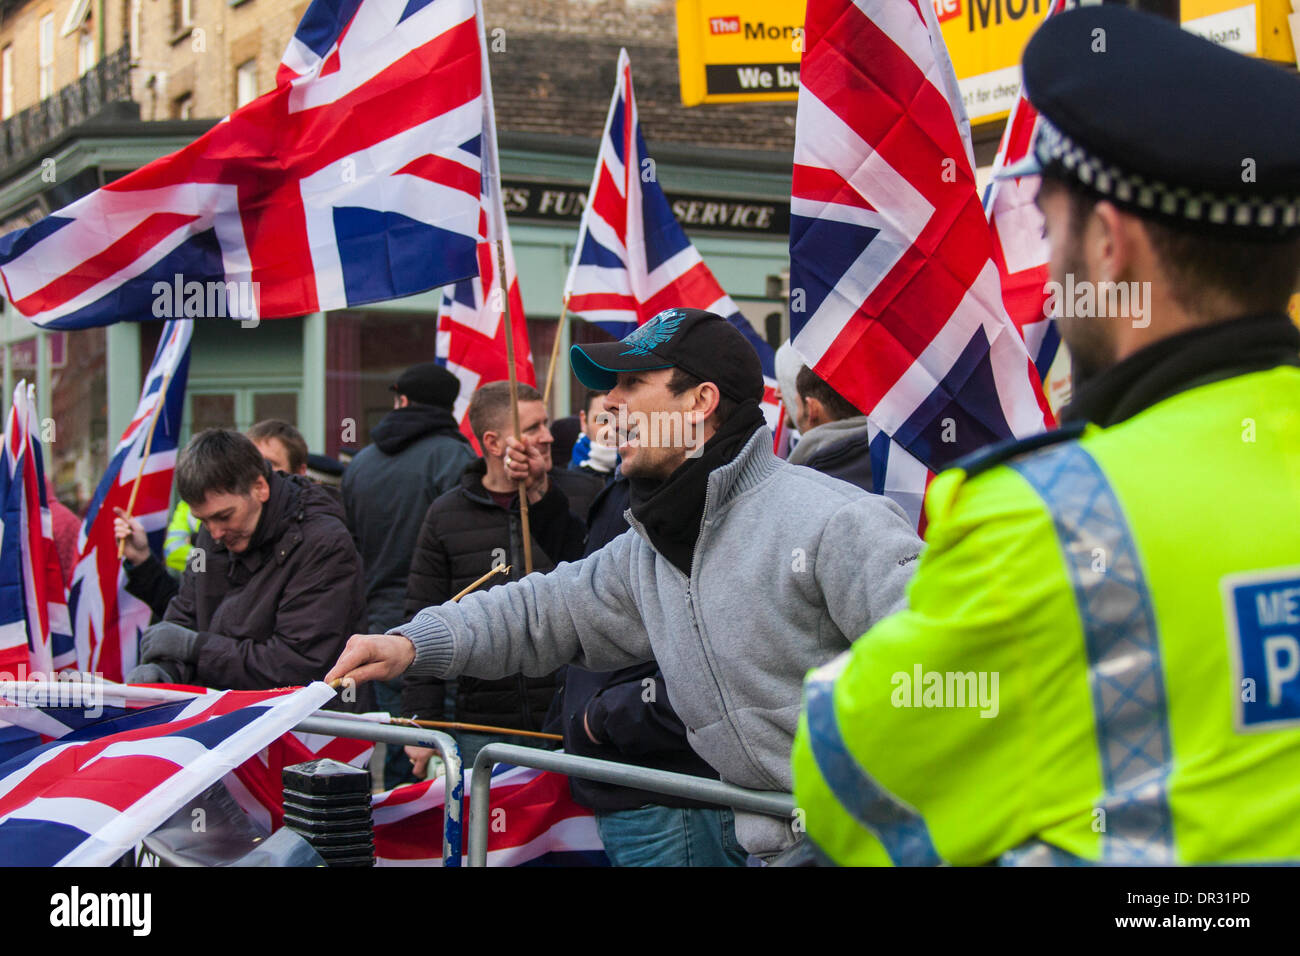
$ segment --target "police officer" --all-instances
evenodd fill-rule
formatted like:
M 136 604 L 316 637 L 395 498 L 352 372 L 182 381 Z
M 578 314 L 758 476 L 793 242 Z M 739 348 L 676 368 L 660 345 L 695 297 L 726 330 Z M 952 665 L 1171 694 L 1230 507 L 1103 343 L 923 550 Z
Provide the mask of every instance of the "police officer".
M 987 450 L 936 478 L 928 494 L 929 543 L 909 592 L 909 609 L 883 621 L 835 662 L 809 674 L 793 763 L 796 805 L 805 810 L 809 837 L 834 861 L 845 864 L 1114 863 L 1222 863 L 1300 860 L 1300 472 L 1300 333 L 1283 313 L 1300 268 L 1300 80 L 1123 6 L 1103 5 L 1055 15 L 1032 38 L 1023 57 L 1026 94 L 1042 116 L 1027 169 L 1038 172 L 1063 336 L 1071 349 L 1078 385 L 1059 432 Z

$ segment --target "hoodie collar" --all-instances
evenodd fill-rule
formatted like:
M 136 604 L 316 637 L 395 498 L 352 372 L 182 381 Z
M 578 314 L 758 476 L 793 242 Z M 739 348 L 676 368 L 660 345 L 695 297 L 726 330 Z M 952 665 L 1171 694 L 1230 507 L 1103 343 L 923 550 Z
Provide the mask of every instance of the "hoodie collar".
M 841 440 L 855 435 L 860 431 L 865 441 L 869 421 L 865 415 L 859 415 L 821 424 L 802 434 L 787 460 L 792 464 L 804 464 L 816 454 Z

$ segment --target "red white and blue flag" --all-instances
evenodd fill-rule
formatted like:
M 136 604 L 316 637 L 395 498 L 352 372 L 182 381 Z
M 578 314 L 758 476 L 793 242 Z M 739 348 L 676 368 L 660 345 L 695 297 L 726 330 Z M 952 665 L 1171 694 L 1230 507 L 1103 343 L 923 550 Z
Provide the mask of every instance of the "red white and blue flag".
M 276 739 L 227 775 L 223 782 L 240 807 L 268 834 L 282 827 L 283 820 L 283 794 L 282 771 L 286 767 L 317 759 L 331 759 L 358 767 L 366 767 L 374 749 L 373 742 L 351 738 L 307 733 L 295 730 Z
M 497 764 L 492 777 L 487 862 L 489 866 L 608 866 L 591 810 L 573 802 L 567 776 L 526 768 Z M 372 801 L 377 866 L 442 866 L 443 815 L 445 804 L 445 776 L 434 780 L 404 786 L 375 796 Z M 464 797 L 468 806 L 470 775 L 465 776 Z
M 1005 313 L 988 224 L 976 192 L 967 118 L 929 0 L 809 0 L 797 116 L 791 214 L 791 315 L 793 342 L 811 368 L 868 416 L 877 431 L 871 443 L 876 490 L 891 494 L 918 524 L 927 477 L 957 458 L 992 442 L 1039 431 L 1053 421 L 1025 343 Z
M 286 732 L 333 697 L 333 690 L 319 682 L 305 688 L 268 691 L 228 691 L 109 716 L 50 743 L 29 750 L 0 764 L 0 863 L 29 866 L 97 866 L 110 865 L 190 800 Z
M 1038 184 L 1037 177 L 1000 179 L 996 176 L 1003 168 L 1018 163 L 1028 154 L 1038 122 L 1038 114 L 1022 89 L 1009 115 L 992 169 L 994 177 L 986 188 L 983 204 L 991 227 L 994 260 L 1000 275 L 1004 303 L 1010 317 L 1024 339 L 1042 382 L 1048 382 L 1048 372 L 1059 350 L 1060 336 L 1055 322 L 1046 309 L 1050 248 L 1044 232 L 1044 217 L 1035 202 Z M 1047 18 L 1066 8 L 1066 0 L 1054 0 L 1047 11 Z
M 665 309 L 682 307 L 706 310 L 725 317 L 745 335 L 760 357 L 766 385 L 762 406 L 769 427 L 777 431 L 779 398 L 774 371 L 774 350 L 761 338 L 722 288 L 680 226 L 658 182 L 656 168 L 642 137 L 627 50 L 620 50 L 616 84 L 601 143 L 597 166 L 580 226 L 578 242 L 564 291 L 569 312 L 621 338 Z
M 88 507 L 78 542 L 78 558 L 67 597 L 79 668 L 120 682 L 138 662 L 138 636 L 152 618 L 148 605 L 127 593 L 125 574 L 114 534 L 115 507 L 127 511 L 137 477 L 140 481 L 132 515 L 144 525 L 152 550 L 160 555 L 168 517 L 187 378 L 193 320 L 170 320 L 164 327 L 133 418 L 123 434 Z M 150 444 L 148 460 L 143 460 L 146 442 Z
M 273 90 L 233 113 L 192 144 L 109 184 L 29 227 L 0 238 L 0 276 L 15 308 L 36 324 L 52 328 L 81 328 L 129 319 L 200 317 L 274 318 L 354 306 L 420 292 L 476 273 L 480 222 L 481 68 L 474 0 L 314 0 L 288 45 Z
M 453 411 L 463 432 L 477 448 L 477 440 L 469 427 L 467 411 L 470 398 L 479 385 L 509 378 L 504 311 L 508 292 L 517 381 L 536 385 L 525 314 L 502 201 L 493 104 L 485 34 L 479 29 L 482 48 L 483 170 L 480 204 L 480 229 L 483 239 L 476 248 L 478 274 L 444 288 L 439 309 L 435 357 L 462 382 Z M 505 267 L 504 285 L 499 278 L 495 239 L 501 238 Z
M 22 381 L 15 388 L 0 453 L 0 502 L 4 502 L 0 525 L 0 668 L 7 672 L 48 675 L 76 664 L 64 585 L 53 536 L 34 387 Z

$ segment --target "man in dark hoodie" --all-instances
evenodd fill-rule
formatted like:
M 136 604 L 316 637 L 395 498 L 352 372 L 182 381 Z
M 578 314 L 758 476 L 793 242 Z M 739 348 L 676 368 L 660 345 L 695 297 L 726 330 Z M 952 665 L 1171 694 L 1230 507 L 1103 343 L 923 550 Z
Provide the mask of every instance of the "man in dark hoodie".
M 787 459 L 791 464 L 803 465 L 856 485 L 870 493 L 873 487 L 867 418 L 807 365 L 802 365 L 797 373 L 795 420 L 801 436 Z
M 366 620 L 361 564 L 333 495 L 307 479 L 274 471 L 249 439 L 234 431 L 211 429 L 194 436 L 178 459 L 175 478 L 179 493 L 203 525 L 197 540 L 197 552 L 186 567 L 178 592 L 167 607 L 163 623 L 146 630 L 140 641 L 140 665 L 127 676 L 130 682 L 182 682 L 222 689 L 267 689 L 319 680 L 356 625 Z M 127 537 L 128 589 L 135 593 L 150 590 L 144 576 L 167 575 L 160 562 L 140 553 L 137 542 Z
M 476 458 L 468 441 L 460 431 L 452 410 L 461 386 L 456 376 L 433 361 L 408 368 L 389 389 L 395 393 L 393 410 L 371 430 L 372 442 L 357 455 L 343 475 L 342 490 L 347 522 L 363 561 L 367 611 L 371 630 L 382 632 L 409 619 L 403 612 L 408 574 L 421 522 L 432 501 L 456 485 L 464 468 Z M 389 788 L 409 779 L 409 764 L 400 748 L 391 747 L 385 762 L 385 783 Z M 376 694 L 380 708 L 398 716 L 401 691 L 400 680 L 376 685 Z

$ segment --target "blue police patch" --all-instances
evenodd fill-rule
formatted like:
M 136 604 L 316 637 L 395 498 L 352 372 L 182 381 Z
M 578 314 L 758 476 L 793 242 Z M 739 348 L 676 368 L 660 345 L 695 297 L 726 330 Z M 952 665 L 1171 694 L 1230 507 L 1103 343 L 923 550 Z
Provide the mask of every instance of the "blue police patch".
M 1221 585 L 1224 599 L 1230 652 L 1233 658 L 1236 683 L 1234 687 L 1236 726 L 1239 731 L 1271 730 L 1300 725 L 1300 567 L 1234 575 L 1224 578 Z

